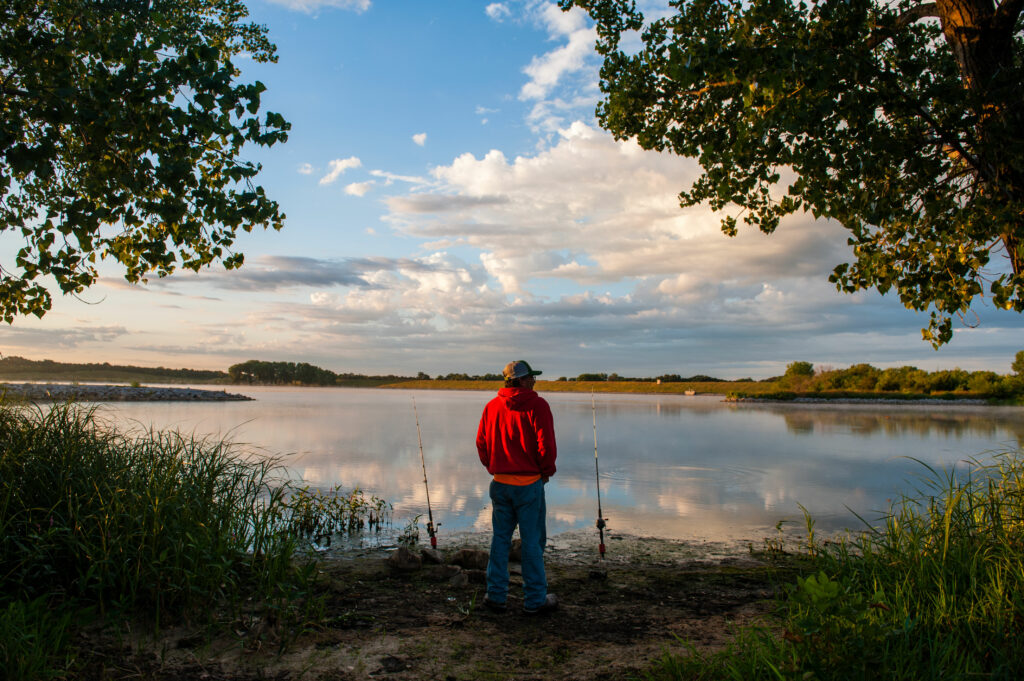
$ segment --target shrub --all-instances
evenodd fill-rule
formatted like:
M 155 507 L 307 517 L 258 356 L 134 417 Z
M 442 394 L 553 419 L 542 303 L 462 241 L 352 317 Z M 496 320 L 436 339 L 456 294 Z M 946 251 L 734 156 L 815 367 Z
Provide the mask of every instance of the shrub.
M 155 621 L 210 612 L 210 607 L 253 595 L 271 598 L 297 598 L 291 588 L 303 585 L 302 571 L 292 562 L 299 544 L 286 527 L 285 495 L 275 462 L 248 458 L 228 444 L 160 431 L 128 436 L 101 422 L 95 411 L 72 406 L 56 406 L 51 409 L 0 407 L 0 599 L 30 600 L 53 594 L 96 606 L 101 613 L 117 608 L 151 614 Z
M 777 621 L 740 631 L 728 649 L 702 655 L 691 646 L 689 656 L 664 655 L 650 670 L 647 679 L 779 679 L 833 681 L 852 679 L 1016 679 L 1024 662 L 1024 449 L 998 454 L 988 463 L 972 461 L 965 470 L 941 473 L 928 467 L 919 488 L 895 502 L 877 524 L 837 542 L 818 543 L 813 536 L 813 519 L 807 516 L 809 540 L 803 561 L 811 564 L 811 573 L 786 589 Z

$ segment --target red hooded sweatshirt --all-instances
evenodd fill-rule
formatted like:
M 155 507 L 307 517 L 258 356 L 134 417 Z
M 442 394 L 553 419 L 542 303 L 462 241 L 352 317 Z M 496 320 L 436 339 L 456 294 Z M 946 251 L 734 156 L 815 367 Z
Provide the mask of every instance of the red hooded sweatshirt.
M 547 402 L 532 390 L 514 387 L 499 390 L 498 395 L 487 404 L 482 415 L 476 440 L 480 460 L 491 475 L 540 475 L 546 478 L 555 474 L 556 447 L 552 413 Z

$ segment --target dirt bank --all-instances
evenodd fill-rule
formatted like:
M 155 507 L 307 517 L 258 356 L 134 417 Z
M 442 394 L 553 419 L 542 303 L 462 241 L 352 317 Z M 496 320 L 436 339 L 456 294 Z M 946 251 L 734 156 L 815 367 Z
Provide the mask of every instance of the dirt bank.
M 539 617 L 521 613 L 521 578 L 514 563 L 508 613 L 494 614 L 483 608 L 483 572 L 433 564 L 407 572 L 392 570 L 378 551 L 358 557 L 333 557 L 323 561 L 321 587 L 327 609 L 319 627 L 296 635 L 284 653 L 278 653 L 282 637 L 292 634 L 265 617 L 231 622 L 231 635 L 222 634 L 208 644 L 198 632 L 183 628 L 138 638 L 134 646 L 108 637 L 90 643 L 84 679 L 305 679 L 331 681 L 366 679 L 623 679 L 640 673 L 668 647 L 682 651 L 675 635 L 703 648 L 719 647 L 730 638 L 735 627 L 769 615 L 779 580 L 791 581 L 793 570 L 738 546 L 680 543 L 618 536 L 609 541 L 609 556 L 601 562 L 582 536 L 579 542 L 548 556 L 549 589 L 560 597 L 559 611 Z

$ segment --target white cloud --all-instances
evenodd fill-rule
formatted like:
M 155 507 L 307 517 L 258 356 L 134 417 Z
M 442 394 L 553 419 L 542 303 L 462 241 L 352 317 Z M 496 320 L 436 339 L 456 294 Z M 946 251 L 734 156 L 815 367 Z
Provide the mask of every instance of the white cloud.
M 587 60 L 593 53 L 595 33 L 592 29 L 583 29 L 571 35 L 567 44 L 540 57 L 534 57 L 530 64 L 524 68 L 524 73 L 530 77 L 530 81 L 521 88 L 520 95 L 521 100 L 531 100 L 545 98 L 565 75 L 583 70 L 588 67 Z
M 555 4 L 549 3 L 541 6 L 535 17 L 547 30 L 552 40 L 568 40 L 565 44 L 541 56 L 533 58 L 530 64 L 524 68 L 524 73 L 531 79 L 521 88 L 519 98 L 523 100 L 536 100 L 545 98 L 567 75 L 594 69 L 594 54 L 593 47 L 596 36 L 596 30 L 587 26 L 586 14 L 577 8 L 565 13 Z
M 360 13 L 367 11 L 371 6 L 371 0 L 269 0 L 271 3 L 281 5 L 293 10 L 308 13 L 312 13 L 324 8 L 334 8 L 353 11 Z
M 507 157 L 496 149 L 479 158 L 466 153 L 433 171 L 437 186 L 388 199 L 389 221 L 399 230 L 416 237 L 435 240 L 427 246 L 477 248 L 484 269 L 506 295 L 535 299 L 540 294 L 539 281 L 557 279 L 571 286 L 617 285 L 621 297 L 632 287 L 638 296 L 631 304 L 645 302 L 653 308 L 664 305 L 670 309 L 699 300 L 736 299 L 786 308 L 800 305 L 793 297 L 779 299 L 765 292 L 764 282 L 816 280 L 825 297 L 834 299 L 825 277 L 828 270 L 844 258 L 844 232 L 831 223 L 813 223 L 798 216 L 789 220 L 771 237 L 749 228 L 732 240 L 720 234 L 720 217 L 702 206 L 681 210 L 676 197 L 700 172 L 695 160 L 641 150 L 634 142 L 617 142 L 608 134 L 578 122 L 560 131 L 557 144 L 532 156 Z M 724 282 L 721 287 L 708 287 L 705 282 Z
M 426 178 L 415 176 L 405 176 L 396 174 L 381 170 L 371 170 L 370 175 L 386 180 L 383 185 L 388 186 L 392 185 L 396 181 L 408 183 L 414 185 L 428 185 L 432 182 Z
M 551 37 L 570 36 L 582 30 L 586 30 L 588 21 L 587 15 L 582 9 L 574 7 L 568 12 L 564 11 L 554 2 L 540 3 L 537 7 L 537 17 L 540 23 L 546 27 Z
M 372 188 L 375 184 L 373 180 L 357 183 L 352 183 L 347 185 L 344 190 L 346 194 L 359 197 L 365 196 Z
M 412 139 L 414 143 L 421 147 L 425 145 L 427 138 L 427 133 L 419 133 L 413 135 Z
M 325 185 L 330 184 L 337 180 L 339 176 L 347 170 L 360 167 L 362 164 L 360 159 L 354 156 L 346 159 L 334 159 L 328 164 L 329 172 L 319 180 L 319 185 Z
M 305 175 L 309 175 L 313 173 L 314 169 L 312 165 L 308 163 L 303 163 L 298 169 L 298 173 Z
M 490 3 L 485 9 L 487 16 L 493 20 L 500 22 L 511 16 L 511 12 L 505 3 Z

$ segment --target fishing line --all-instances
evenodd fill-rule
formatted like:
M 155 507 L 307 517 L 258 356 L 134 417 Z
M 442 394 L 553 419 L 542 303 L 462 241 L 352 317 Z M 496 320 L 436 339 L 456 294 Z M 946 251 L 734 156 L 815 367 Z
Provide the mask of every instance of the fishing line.
M 606 524 L 602 512 L 600 490 L 600 478 L 598 462 L 598 449 L 596 419 L 596 407 L 593 389 L 592 391 L 592 404 L 594 443 L 595 472 L 597 492 L 598 518 L 596 524 L 600 534 L 599 551 L 600 556 L 603 560 L 605 554 L 604 531 Z
M 433 522 L 426 468 L 421 435 L 420 426 L 416 404 L 415 395 L 412 398 L 416 423 L 417 433 L 421 463 L 423 470 L 423 481 L 425 486 L 428 511 L 428 518 L 427 529 L 430 539 L 431 547 L 435 549 L 437 548 L 436 530 Z M 441 526 L 438 523 L 437 527 Z

